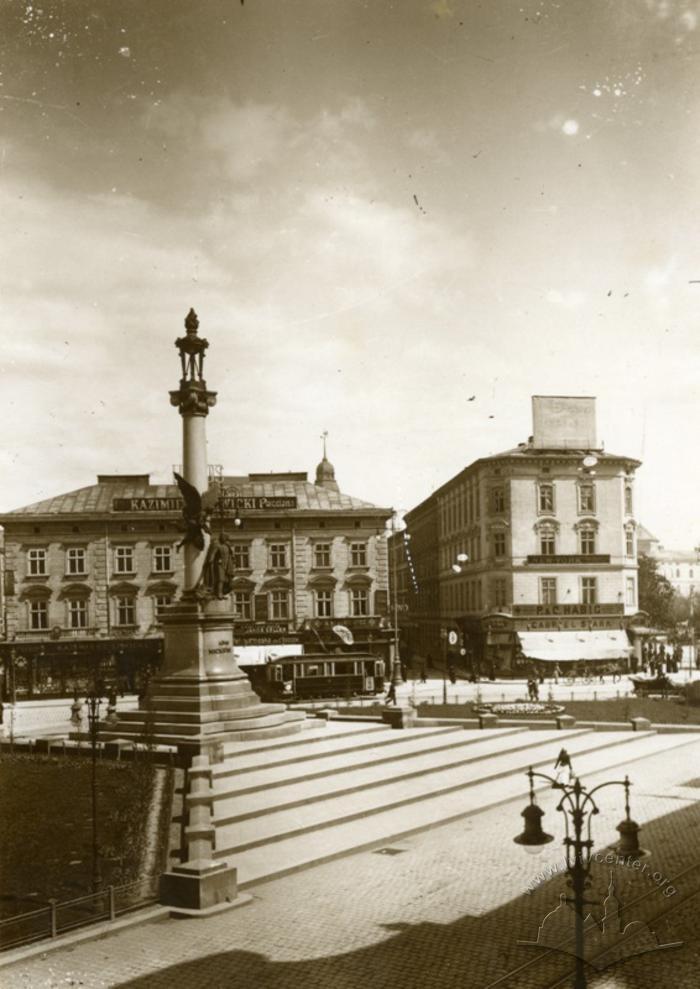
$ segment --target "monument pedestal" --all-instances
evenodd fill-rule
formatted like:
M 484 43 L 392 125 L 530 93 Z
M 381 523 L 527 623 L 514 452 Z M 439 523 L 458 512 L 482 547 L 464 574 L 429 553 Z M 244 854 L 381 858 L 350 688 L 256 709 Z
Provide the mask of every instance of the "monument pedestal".
M 207 752 L 214 762 L 221 758 L 221 743 L 226 741 L 256 739 L 290 734 L 300 731 L 306 718 L 304 712 L 288 712 L 284 704 L 262 702 L 253 690 L 248 678 L 238 667 L 233 654 L 233 617 L 228 599 L 214 599 L 204 603 L 192 595 L 166 609 L 162 619 L 165 631 L 163 675 L 151 679 L 144 701 L 138 711 L 122 712 L 114 725 L 100 725 L 100 740 L 132 739 L 147 744 L 172 745 L 188 757 Z
M 170 916 L 205 916 L 249 902 L 251 897 L 237 892 L 237 869 L 224 862 L 212 860 L 215 843 L 215 827 L 213 821 L 213 805 L 212 772 L 209 757 L 201 755 L 194 757 L 189 773 L 189 792 L 184 796 L 189 822 L 184 831 L 187 852 L 185 861 L 161 875 L 159 897 L 161 903 L 172 908 Z

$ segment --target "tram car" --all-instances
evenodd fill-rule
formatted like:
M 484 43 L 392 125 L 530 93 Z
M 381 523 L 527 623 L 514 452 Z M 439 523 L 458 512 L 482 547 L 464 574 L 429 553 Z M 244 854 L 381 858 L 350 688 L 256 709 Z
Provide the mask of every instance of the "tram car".
M 262 699 L 269 701 L 295 701 L 318 698 L 336 699 L 381 694 L 385 688 L 385 662 L 370 654 L 345 652 L 341 654 L 326 653 L 291 655 L 272 658 L 263 666 L 252 667 L 246 670 L 251 679 L 253 687 Z

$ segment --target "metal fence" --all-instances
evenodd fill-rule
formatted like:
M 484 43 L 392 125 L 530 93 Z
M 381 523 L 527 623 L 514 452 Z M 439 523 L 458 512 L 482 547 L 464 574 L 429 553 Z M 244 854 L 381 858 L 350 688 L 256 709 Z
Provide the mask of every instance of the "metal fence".
M 120 916 L 148 905 L 158 902 L 158 875 L 151 875 L 130 883 L 118 886 L 108 885 L 97 892 L 60 902 L 51 898 L 44 907 L 0 920 L 0 951 L 50 938 L 55 938 L 72 930 L 94 923 L 114 920 Z

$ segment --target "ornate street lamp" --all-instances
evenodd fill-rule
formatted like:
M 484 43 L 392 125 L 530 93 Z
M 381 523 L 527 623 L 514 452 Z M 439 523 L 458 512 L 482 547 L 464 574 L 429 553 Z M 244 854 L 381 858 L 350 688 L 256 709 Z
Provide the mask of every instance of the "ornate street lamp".
M 586 904 L 585 891 L 591 884 L 590 876 L 591 852 L 594 843 L 591 837 L 591 818 L 600 811 L 592 795 L 606 786 L 619 785 L 625 788 L 625 818 L 617 827 L 621 841 L 613 848 L 619 856 L 636 860 L 648 854 L 639 845 L 640 826 L 630 818 L 629 795 L 630 783 L 627 776 L 622 780 L 606 782 L 587 790 L 578 777 L 566 785 L 544 773 L 536 772 L 530 767 L 527 773 L 530 790 L 530 804 L 521 812 L 525 822 L 523 832 L 514 839 L 516 843 L 529 847 L 543 846 L 554 839 L 542 829 L 543 810 L 535 803 L 534 777 L 544 780 L 563 793 L 556 809 L 564 814 L 566 859 L 568 880 L 574 895 L 565 899 L 567 903 L 572 903 L 575 911 L 575 953 L 576 961 L 574 989 L 586 989 L 584 934 L 584 909 Z
M 393 626 L 392 660 L 391 669 L 391 689 L 389 697 L 393 695 L 394 703 L 398 704 L 396 693 L 397 688 L 403 684 L 401 665 L 399 642 L 398 615 L 397 556 L 397 543 L 393 540 L 391 544 L 390 557 L 391 567 L 390 571 L 391 575 L 392 599 Z M 393 513 L 391 520 L 391 535 L 395 536 L 398 531 L 397 518 L 397 513 Z

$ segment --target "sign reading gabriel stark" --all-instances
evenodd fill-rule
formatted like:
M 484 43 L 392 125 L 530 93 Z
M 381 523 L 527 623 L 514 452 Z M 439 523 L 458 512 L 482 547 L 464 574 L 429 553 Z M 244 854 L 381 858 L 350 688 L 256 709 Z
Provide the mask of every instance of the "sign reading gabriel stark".
M 182 511 L 183 503 L 179 497 L 133 497 L 131 498 L 113 498 L 112 503 L 112 510 L 116 512 L 157 512 Z M 298 500 L 293 496 L 277 496 L 267 497 L 261 496 L 249 497 L 244 496 L 224 499 L 224 510 L 233 513 L 249 510 L 257 511 L 287 509 L 296 509 Z

